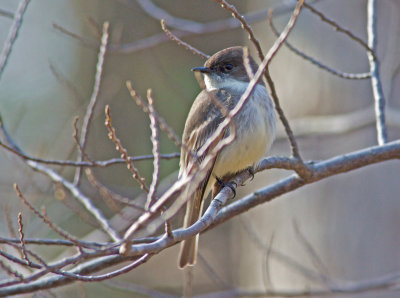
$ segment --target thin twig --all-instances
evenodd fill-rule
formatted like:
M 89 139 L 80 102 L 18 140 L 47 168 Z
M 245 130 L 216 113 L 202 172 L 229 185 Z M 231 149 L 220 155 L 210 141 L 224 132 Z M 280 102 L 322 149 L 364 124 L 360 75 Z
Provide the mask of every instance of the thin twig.
M 308 9 L 313 13 L 320 17 L 321 20 L 326 23 L 330 25 L 338 32 L 344 33 L 346 35 L 358 43 L 362 46 L 370 53 L 374 56 L 375 50 L 369 45 L 359 37 L 355 35 L 349 30 L 338 24 L 334 21 L 325 16 L 324 14 L 309 4 L 308 5 L 305 1 L 304 6 L 304 7 Z
M 43 164 L 63 166 L 88 167 L 105 167 L 117 164 L 124 164 L 125 160 L 121 158 L 115 158 L 103 161 L 81 161 L 81 162 L 66 160 L 51 160 L 33 157 L 28 155 L 24 153 L 19 150 L 5 144 L 0 141 L 0 146 L 25 160 L 27 160 Z M 139 161 L 150 160 L 154 159 L 154 155 L 144 155 L 140 156 L 127 157 L 134 162 Z M 160 154 L 158 158 L 167 160 L 179 158 L 181 153 L 175 152 L 177 153 L 164 154 Z
M 91 215 L 93 215 L 103 231 L 110 237 L 115 241 L 119 241 L 120 237 L 115 229 L 111 225 L 107 218 L 103 214 L 100 209 L 95 206 L 90 198 L 83 194 L 82 191 L 55 171 L 45 166 L 33 161 L 28 160 L 27 163 L 31 168 L 44 174 L 50 178 L 53 182 L 60 183 L 78 200 Z
M 322 135 L 326 136 L 329 135 L 334 135 L 346 133 L 360 129 L 376 123 L 376 121 L 374 110 L 374 104 L 353 112 L 320 116 L 322 115 L 308 116 L 291 120 L 291 125 L 295 128 L 297 136 Z M 400 111 L 391 107 L 387 107 L 385 117 L 387 127 L 400 128 Z M 286 136 L 283 130 L 278 127 L 277 134 L 277 139 L 281 139 Z
M 77 245 L 75 243 L 68 240 L 60 239 L 41 239 L 29 238 L 25 238 L 24 240 L 26 244 L 40 245 L 63 246 L 73 246 Z M 95 248 L 97 249 L 111 245 L 111 243 L 104 243 L 84 241 L 80 240 L 79 244 L 84 247 L 87 248 Z M 20 243 L 20 239 L 14 238 L 8 238 L 0 237 L 0 243 L 7 244 L 16 244 Z
M 130 199 L 113 192 L 109 189 L 100 183 L 94 176 L 91 170 L 86 168 L 85 173 L 89 182 L 96 188 L 97 188 L 102 196 L 109 199 L 124 205 L 135 209 L 143 213 L 146 209 L 136 204 L 132 203 Z
M 53 28 L 66 35 L 69 36 L 74 39 L 79 41 L 80 42 L 84 45 L 91 48 L 95 48 L 99 46 L 99 44 L 97 41 L 91 40 L 87 38 L 81 36 L 72 32 L 65 28 L 60 25 L 59 25 L 55 23 L 52 24 Z
M 144 178 L 142 177 L 137 169 L 129 158 L 127 151 L 122 145 L 119 139 L 117 138 L 114 127 L 112 125 L 112 120 L 110 114 L 109 106 L 107 105 L 105 109 L 106 119 L 105 124 L 109 132 L 108 135 L 109 139 L 115 144 L 116 148 L 116 150 L 120 153 L 122 158 L 124 159 L 126 164 L 129 171 L 131 171 L 133 177 L 139 184 L 141 188 L 142 189 L 147 193 L 150 191 L 145 183 Z
M 30 264 L 31 262 L 28 257 L 26 252 L 24 238 L 23 225 L 22 218 L 22 214 L 20 211 L 18 214 L 18 221 L 19 229 L 18 229 L 20 237 L 20 242 L 23 259 L 28 263 L 26 264 Z
M 367 51 L 367 54 L 370 66 L 371 76 L 371 83 L 372 87 L 375 106 L 376 125 L 377 133 L 377 140 L 379 145 L 384 145 L 387 141 L 387 130 L 385 122 L 385 100 L 381 81 L 379 73 L 379 62 L 376 56 L 372 55 L 376 52 L 377 37 L 376 20 L 376 7 L 377 5 L 376 0 L 368 0 L 367 5 L 367 11 L 368 19 L 367 26 L 368 44 L 371 51 Z
M 302 244 L 311 260 L 312 265 L 313 265 L 318 272 L 319 274 L 320 279 L 324 284 L 330 288 L 333 286 L 328 270 L 322 260 L 313 246 L 303 234 L 301 230 L 297 221 L 293 219 L 293 227 L 296 235 L 300 244 Z
M 0 9 L 0 15 L 10 19 L 13 19 L 14 17 L 14 13 L 6 10 L 4 9 Z
M 73 279 L 88 282 L 97 282 L 113 278 L 122 274 L 124 274 L 132 270 L 146 262 L 153 255 L 149 254 L 146 254 L 139 258 L 135 261 L 124 267 L 111 272 L 96 276 L 86 276 L 66 271 L 60 271 L 59 274 Z
M 245 68 L 247 75 L 251 81 L 252 78 L 253 80 L 254 75 L 253 71 L 250 65 L 250 56 L 249 52 L 248 47 L 244 47 L 243 50 L 243 64 Z
M 74 119 L 73 124 L 73 128 L 74 132 L 73 133 L 73 137 L 78 148 L 80 152 L 80 156 L 82 156 L 90 162 L 94 162 L 92 160 L 85 151 L 80 142 L 78 136 L 78 129 L 77 125 L 79 118 L 76 116 Z M 82 162 L 82 158 L 78 158 L 78 162 Z
M 77 101 L 79 102 L 83 102 L 83 97 L 80 93 L 76 87 L 71 81 L 67 79 L 65 75 L 59 71 L 53 63 L 49 62 L 49 66 L 50 70 L 58 82 L 64 87 L 71 93 L 72 93 L 72 98 Z
M 0 260 L 0 268 L 2 268 L 7 274 L 16 278 L 21 281 L 25 280 L 24 279 L 24 276 L 20 273 L 14 270 L 9 267 L 4 263 Z
M 23 195 L 20 190 L 17 184 L 14 184 L 14 188 L 18 196 L 25 205 L 40 219 L 46 224 L 54 231 L 62 237 L 72 242 L 77 246 L 79 247 L 80 245 L 79 240 L 74 237 L 65 231 L 55 225 L 48 217 L 44 215 L 40 212 L 32 205 L 29 202 Z
M 103 27 L 100 46 L 98 54 L 98 58 L 96 66 L 95 80 L 92 93 L 89 104 L 87 108 L 85 116 L 83 120 L 80 139 L 80 151 L 78 157 L 78 162 L 83 160 L 84 155 L 83 153 L 85 149 L 86 144 L 88 135 L 89 127 L 98 98 L 99 93 L 100 89 L 102 76 L 103 72 L 103 68 L 108 41 L 109 35 L 108 31 L 109 29 L 109 22 L 104 22 Z M 74 185 L 78 185 L 81 175 L 81 168 L 77 167 L 75 172 L 74 181 L 73 180 Z
M 26 268 L 30 267 L 31 268 L 39 269 L 43 267 L 38 264 L 36 264 L 32 262 L 28 263 L 24 259 L 20 259 L 2 250 L 0 250 L 0 256 L 1 256 L 16 264 L 20 265 Z M 19 251 L 20 246 L 17 244 L 11 243 L 7 243 L 7 244 L 12 246 L 15 249 Z M 20 241 L 19 239 L 15 239 L 15 240 Z
M 159 177 L 159 173 L 160 169 L 159 168 L 160 164 L 159 155 L 159 145 L 157 125 L 153 97 L 152 99 L 151 89 L 148 89 L 147 95 L 149 112 L 151 135 L 152 148 L 152 152 L 154 157 L 153 164 L 153 171 L 152 180 L 147 198 L 147 201 L 144 209 L 148 210 L 156 199 L 156 194 L 158 183 Z
M 222 278 L 216 271 L 210 263 L 213 261 L 207 259 L 207 258 L 202 255 L 201 251 L 198 252 L 199 265 L 200 265 L 205 269 L 207 277 L 216 285 L 219 287 L 217 288 L 223 288 L 227 289 L 231 288 L 231 285 Z M 219 267 L 215 266 L 218 264 L 212 264 L 217 268 Z
M 114 54 L 131 54 L 135 52 L 151 48 L 163 43 L 170 41 L 170 39 L 163 33 L 158 33 L 134 42 L 118 44 L 110 44 L 108 52 Z M 201 34 L 208 34 L 238 28 L 242 25 L 234 19 L 230 18 L 213 21 L 206 23 L 195 23 L 201 26 L 200 32 L 196 33 L 191 32 L 180 29 L 171 31 L 174 35 L 180 38 Z M 72 37 L 85 46 L 93 49 L 99 46 L 97 41 L 88 39 L 70 31 L 57 24 L 53 24 L 53 27 L 62 33 Z M 248 23 L 264 22 L 268 14 L 268 9 L 258 9 L 244 15 Z M 274 9 L 276 15 L 283 15 L 291 11 L 296 6 L 291 3 L 284 3 L 276 6 Z M 173 27 L 175 22 L 168 22 L 168 24 Z M 309 1 L 313 3 L 319 2 L 320 0 Z
M 12 237 L 16 238 L 16 234 L 15 230 L 13 226 L 12 220 L 10 215 L 11 215 L 10 207 L 9 204 L 6 204 L 3 211 L 4 211 L 4 217 L 6 221 L 8 230 L 11 237 Z
M 13 23 L 9 31 L 8 36 L 4 44 L 4 46 L 0 56 L 0 78 L 3 73 L 14 44 L 17 37 L 22 24 L 23 18 L 23 16 L 29 3 L 30 3 L 30 0 L 21 0 L 19 3 L 17 10 L 14 16 Z
M 299 56 L 310 62 L 320 68 L 327 71 L 328 72 L 341 78 L 348 79 L 360 80 L 361 79 L 367 79 L 371 77 L 371 73 L 370 72 L 364 73 L 348 73 L 336 70 L 326 65 L 312 57 L 304 53 L 298 49 L 293 46 L 292 44 L 287 41 L 285 41 L 285 46 L 286 46 L 292 51 Z M 273 13 L 271 12 L 268 17 L 268 22 L 272 30 L 276 37 L 278 37 L 280 33 L 277 30 L 273 23 Z
M 198 55 L 205 59 L 208 59 L 210 56 L 195 48 L 189 44 L 181 40 L 178 36 L 174 35 L 171 31 L 166 28 L 165 20 L 163 19 L 161 19 L 161 25 L 162 29 L 171 40 L 176 42 L 179 45 L 185 47 L 185 48 L 193 53 Z
M 159 114 L 155 111 L 154 114 L 158 124 L 162 131 L 167 134 L 167 135 L 178 147 L 182 147 L 182 143 L 180 139 L 176 133 Z M 145 101 L 138 95 L 136 91 L 132 86 L 132 85 L 131 81 L 126 81 L 126 85 L 131 97 L 135 102 L 145 113 L 149 113 L 149 108 Z

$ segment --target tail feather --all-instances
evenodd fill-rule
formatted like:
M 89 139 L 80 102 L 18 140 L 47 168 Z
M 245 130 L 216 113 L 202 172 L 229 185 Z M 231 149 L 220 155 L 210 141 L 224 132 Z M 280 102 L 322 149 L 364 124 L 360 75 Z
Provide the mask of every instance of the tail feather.
M 192 238 L 182 241 L 181 246 L 178 265 L 179 265 L 179 268 L 183 268 L 187 266 L 191 266 L 195 265 L 197 258 L 197 252 L 199 235 L 198 234 Z M 195 192 L 193 200 L 189 200 L 186 204 L 186 212 L 184 220 L 184 228 L 187 228 L 194 224 L 200 217 L 202 212 L 203 206 L 203 190 L 199 190 Z

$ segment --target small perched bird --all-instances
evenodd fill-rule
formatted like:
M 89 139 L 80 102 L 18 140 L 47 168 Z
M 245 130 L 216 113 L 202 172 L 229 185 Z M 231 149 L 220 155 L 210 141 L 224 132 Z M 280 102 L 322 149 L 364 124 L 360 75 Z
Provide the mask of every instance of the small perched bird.
M 197 153 L 215 131 L 225 118 L 226 112 L 232 110 L 236 105 L 248 86 L 250 81 L 244 62 L 244 48 L 238 46 L 224 49 L 216 53 L 205 62 L 204 67 L 196 67 L 191 70 L 203 74 L 205 88 L 196 98 L 191 108 L 186 121 L 182 139 L 184 145 L 181 151 L 180 168 L 179 177 L 183 177 L 188 174 L 189 166 L 194 162 L 202 163 L 204 156 L 198 156 L 190 153 Z M 213 187 L 212 199 L 221 188 L 221 183 L 239 172 L 252 167 L 267 153 L 275 137 L 275 114 L 272 102 L 262 81 L 259 81 L 248 100 L 239 112 L 233 119 L 236 131 L 234 140 L 222 149 L 215 158 L 213 165 L 209 168 L 205 179 L 200 184 L 190 199 L 186 202 L 186 212 L 184 220 L 184 228 L 188 227 L 195 223 L 201 217 L 204 201 Z M 183 268 L 188 265 L 194 265 L 196 260 L 199 234 L 196 237 L 182 241 L 178 267 Z M 254 74 L 257 70 L 259 65 L 249 56 L 249 64 Z M 225 113 L 217 103 L 216 99 L 224 107 Z M 229 135 L 229 128 L 227 128 L 224 137 Z

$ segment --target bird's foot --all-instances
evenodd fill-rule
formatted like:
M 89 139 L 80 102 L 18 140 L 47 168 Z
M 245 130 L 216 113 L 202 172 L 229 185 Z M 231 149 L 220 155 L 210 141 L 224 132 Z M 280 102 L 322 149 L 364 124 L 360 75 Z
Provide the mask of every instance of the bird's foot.
M 225 187 L 229 187 L 232 191 L 234 195 L 233 196 L 234 199 L 236 196 L 236 192 L 237 184 L 234 182 L 224 182 L 218 177 L 216 177 L 217 182 L 221 185 L 221 188 Z
M 251 182 L 254 178 L 255 174 L 254 167 L 252 166 L 248 168 L 248 171 L 251 176 L 250 180 Z

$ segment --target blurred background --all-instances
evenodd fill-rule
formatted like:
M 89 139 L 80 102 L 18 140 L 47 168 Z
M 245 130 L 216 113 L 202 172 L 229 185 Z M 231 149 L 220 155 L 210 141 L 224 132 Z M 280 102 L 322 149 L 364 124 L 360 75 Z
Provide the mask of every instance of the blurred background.
M 108 137 L 104 122 L 104 105 L 110 105 L 113 124 L 122 143 L 132 156 L 151 154 L 149 119 L 129 96 L 125 83 L 128 79 L 141 96 L 145 98 L 147 89 L 152 88 L 156 109 L 180 136 L 190 106 L 200 89 L 190 69 L 203 64 L 204 60 L 165 38 L 156 13 L 168 13 L 175 18 L 166 20 L 167 27 L 175 30 L 173 20 L 180 19 L 187 27 L 178 27 L 185 35 L 184 40 L 209 55 L 229 46 L 248 45 L 255 58 L 255 51 L 240 27 L 212 32 L 188 32 L 199 29 L 194 25 L 229 19 L 231 15 L 214 1 L 181 0 L 169 1 L 153 0 L 154 8 L 149 1 L 120 0 L 54 1 L 31 1 L 27 9 L 20 32 L 0 81 L 0 112 L 3 123 L 14 140 L 28 155 L 48 159 L 77 159 L 77 150 L 73 138 L 73 118 L 78 115 L 80 126 L 92 91 L 102 22 L 110 22 L 110 46 L 106 55 L 100 92 L 89 133 L 87 152 L 96 161 L 119 156 Z M 258 207 L 200 236 L 200 257 L 193 273 L 193 294 L 203 294 L 235 288 L 281 290 L 327 289 L 334 282 L 366 280 L 400 271 L 400 161 L 389 161 L 321 181 Z M 321 160 L 377 144 L 373 115 L 373 98 L 370 80 L 346 80 L 326 73 L 283 47 L 271 65 L 271 71 L 282 106 L 292 124 L 304 159 Z M 22 205 L 11 186 L 16 182 L 35 206 L 46 206 L 48 215 L 69 232 L 84 239 L 99 240 L 93 220 L 70 194 L 27 166 L 16 156 L 0 149 L 0 208 L 9 214 L 15 228 L 18 211 L 23 210 L 26 237 L 49 238 L 57 236 Z M 174 295 L 182 293 L 183 271 L 177 269 L 178 245 L 164 251 L 133 272 L 103 283 L 77 283 L 51 291 L 60 297 L 80 296 L 146 297 L 126 287 L 139 286 Z M 335 31 L 305 8 L 288 41 L 309 55 L 338 70 L 357 73 L 368 72 L 368 61 L 364 48 L 346 36 Z M 399 139 L 400 133 L 400 2 L 396 0 L 380 0 L 378 4 L 378 55 L 385 97 L 387 102 L 389 140 Z M 272 7 L 276 11 L 275 24 L 281 31 L 290 16 L 294 1 L 231 0 L 242 14 L 249 13 L 248 17 L 266 53 L 275 40 L 266 20 L 266 12 Z M 366 0 L 319 0 L 314 5 L 329 17 L 366 41 Z M 123 164 L 93 171 L 99 181 L 114 191 L 133 199 L 140 195 L 140 189 Z M 124 217 L 109 208 L 83 176 L 81 187 L 122 232 L 135 214 L 124 213 Z M 237 198 L 281 179 L 291 173 L 277 170 L 257 174 L 254 180 L 239 190 Z M 3 0 L 0 4 L 0 41 L 6 40 L 13 19 L 4 12 L 15 12 L 19 1 Z M 161 161 L 161 192 L 177 177 L 178 159 Z M 289 144 L 281 132 L 272 149 L 271 155 L 290 155 Z M 164 134 L 160 132 L 161 154 L 180 151 Z M 150 184 L 152 171 L 152 161 L 142 161 L 135 164 Z M 64 255 L 66 251 L 36 247 L 35 251 L 54 258 Z M 73 180 L 74 168 L 53 167 L 69 180 Z M 8 236 L 7 216 L 0 216 L 0 234 Z M 398 293 L 384 290 L 378 297 L 397 297 Z M 78 40 L 60 31 L 60 27 L 82 37 Z M 375 293 L 349 295 L 349 297 L 377 297 Z M 180 227 L 181 217 L 177 217 L 174 227 Z

